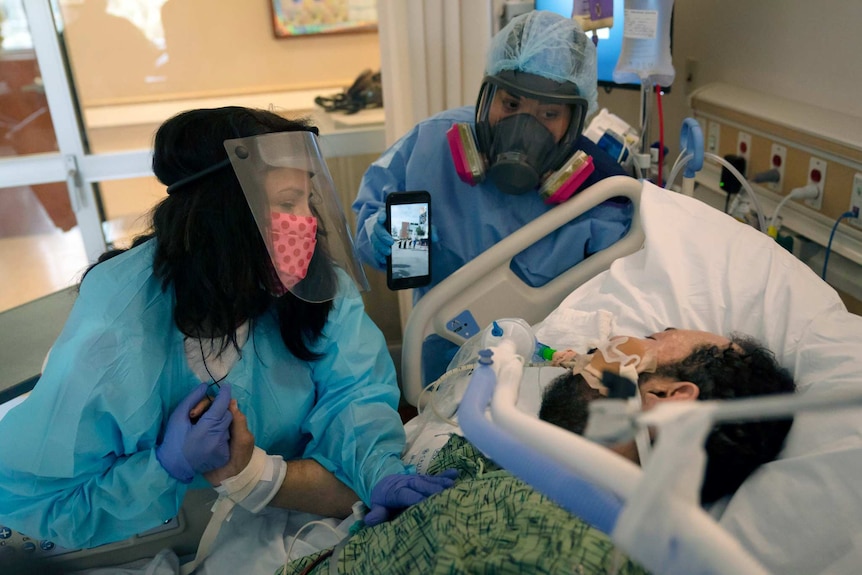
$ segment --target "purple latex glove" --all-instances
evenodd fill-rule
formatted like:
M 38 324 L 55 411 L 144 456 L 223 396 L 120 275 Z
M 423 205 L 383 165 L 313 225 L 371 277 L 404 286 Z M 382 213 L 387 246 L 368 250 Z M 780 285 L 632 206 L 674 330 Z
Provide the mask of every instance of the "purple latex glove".
M 409 474 L 396 474 L 385 476 L 374 487 L 371 494 L 371 508 L 364 518 L 364 522 L 368 527 L 384 522 L 405 508 L 420 502 L 429 496 L 440 492 L 452 486 L 459 473 L 456 469 L 447 469 L 437 476 Z
M 231 398 L 230 384 L 224 383 L 212 404 L 196 423 L 192 423 L 189 413 L 194 406 L 206 396 L 208 384 L 202 383 L 183 399 L 172 413 L 168 421 L 163 441 L 156 449 L 157 459 L 171 476 L 184 483 L 190 483 L 196 474 L 208 472 L 226 465 L 229 459 L 229 429 L 232 419 L 229 407 Z

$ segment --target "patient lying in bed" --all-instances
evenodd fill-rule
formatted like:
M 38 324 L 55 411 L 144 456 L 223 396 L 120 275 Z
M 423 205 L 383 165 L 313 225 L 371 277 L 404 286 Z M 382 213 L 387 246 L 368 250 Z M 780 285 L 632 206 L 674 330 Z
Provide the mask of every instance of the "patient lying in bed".
M 460 476 L 454 487 L 408 509 L 392 522 L 356 533 L 334 557 L 325 551 L 289 564 L 286 574 L 324 571 L 334 559 L 340 572 L 371 572 L 385 564 L 389 573 L 552 572 L 605 573 L 619 567 L 619 573 L 644 573 L 642 568 L 616 551 L 608 536 L 577 519 L 479 453 L 468 441 L 454 434 L 434 457 L 426 472 L 435 473 L 448 468 L 459 469 Z M 609 344 L 582 356 L 593 361 L 577 361 L 575 352 L 562 354 L 557 359 L 579 365 L 584 374 L 569 371 L 553 380 L 544 393 L 539 417 L 580 434 L 587 423 L 588 403 L 602 396 L 601 382 L 588 383 L 597 367 L 625 374 L 635 369 L 645 410 L 665 401 L 715 399 L 791 392 L 795 389 L 790 375 L 776 363 L 773 353 L 749 338 L 738 336 L 728 338 L 705 332 L 672 329 L 643 338 L 612 338 Z M 707 441 L 708 464 L 701 498 L 706 504 L 733 492 L 757 466 L 777 456 L 792 422 L 788 420 L 720 426 L 713 431 Z M 635 461 L 639 460 L 633 443 L 615 446 L 613 450 Z
M 629 371 L 637 378 L 643 409 L 647 410 L 665 401 L 727 399 L 794 392 L 795 386 L 789 373 L 778 364 L 773 353 L 751 338 L 739 334 L 728 338 L 707 332 L 670 328 L 643 338 L 615 337 L 591 353 L 579 354 L 571 350 L 556 353 L 552 361 L 554 365 L 575 366 L 572 370 L 554 380 L 545 391 L 539 417 L 581 435 L 586 427 L 589 401 L 608 394 L 599 378 L 606 371 L 616 374 Z M 708 460 L 701 492 L 701 503 L 708 504 L 733 493 L 756 468 L 776 458 L 781 450 L 792 423 L 791 418 L 767 421 L 717 426 L 706 439 Z M 637 463 L 640 455 L 632 441 L 610 447 L 615 451 Z

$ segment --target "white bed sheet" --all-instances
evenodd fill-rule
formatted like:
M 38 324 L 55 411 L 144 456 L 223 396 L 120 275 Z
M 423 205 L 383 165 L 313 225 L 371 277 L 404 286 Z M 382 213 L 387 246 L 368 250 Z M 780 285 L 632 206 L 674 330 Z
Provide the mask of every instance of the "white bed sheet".
M 640 209 L 646 237 L 644 249 L 614 262 L 610 269 L 578 288 L 537 327 L 537 334 L 556 332 L 561 341 L 543 341 L 564 348 L 566 317 L 573 310 L 606 310 L 614 314 L 616 334 L 643 335 L 674 326 L 724 333 L 735 331 L 754 336 L 775 352 L 780 362 L 792 372 L 801 393 L 826 394 L 842 389 L 862 387 L 862 317 L 848 313 L 836 292 L 807 267 L 765 235 L 696 200 L 646 184 Z M 797 416 L 780 459 L 760 468 L 730 500 L 719 522 L 775 574 L 862 573 L 862 479 L 862 411 L 855 409 Z

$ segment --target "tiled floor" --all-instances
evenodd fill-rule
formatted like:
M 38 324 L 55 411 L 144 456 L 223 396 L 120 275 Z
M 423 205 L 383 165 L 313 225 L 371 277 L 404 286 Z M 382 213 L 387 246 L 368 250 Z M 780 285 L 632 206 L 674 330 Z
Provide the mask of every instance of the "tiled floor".
M 77 225 L 65 233 L 55 225 L 42 205 L 28 187 L 15 188 L 0 188 L 0 279 L 0 312 L 49 294 L 77 283 L 88 264 L 83 242 Z M 125 238 L 130 227 L 135 225 L 137 216 L 126 216 L 104 223 L 107 238 Z

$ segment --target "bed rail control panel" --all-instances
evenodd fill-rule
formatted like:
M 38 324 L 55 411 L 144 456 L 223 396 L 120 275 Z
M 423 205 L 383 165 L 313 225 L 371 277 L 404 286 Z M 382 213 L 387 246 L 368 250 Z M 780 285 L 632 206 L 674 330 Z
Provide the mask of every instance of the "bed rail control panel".
M 88 549 L 70 549 L 62 547 L 50 540 L 31 538 L 0 524 L 0 574 L 13 575 L 41 572 L 32 570 L 41 564 L 47 572 L 52 572 L 61 565 L 63 570 L 78 570 L 117 565 L 155 556 L 161 549 L 170 548 L 180 557 L 194 553 L 210 515 L 211 506 L 216 497 L 215 491 L 208 488 L 188 491 L 178 516 L 166 520 L 163 524 L 124 540 Z
M 44 539 L 40 540 L 30 538 L 5 526 L 0 525 L 0 566 L 3 565 L 4 558 L 9 557 L 41 559 L 72 553 L 88 551 L 94 551 L 98 548 L 88 550 L 74 549 L 69 549 L 56 545 L 53 541 Z M 132 544 L 137 540 L 159 533 L 178 529 L 182 526 L 177 516 L 166 521 L 162 525 L 135 536 L 124 542 L 115 543 L 110 545 Z
M 465 339 L 465 340 L 480 332 L 479 325 L 472 314 L 469 310 L 465 310 L 446 323 L 446 328 L 454 334 Z

